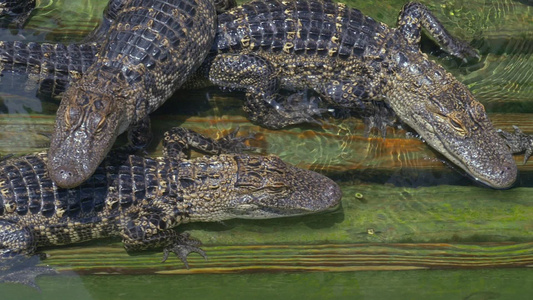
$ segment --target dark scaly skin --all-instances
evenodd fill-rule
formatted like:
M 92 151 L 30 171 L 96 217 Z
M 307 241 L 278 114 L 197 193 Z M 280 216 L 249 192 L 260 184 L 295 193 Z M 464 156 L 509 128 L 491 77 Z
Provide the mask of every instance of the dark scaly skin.
M 16 74 L 28 74 L 30 78 L 28 84 L 38 83 L 38 93 L 46 97 L 52 96 L 56 96 L 64 92 L 71 82 L 81 77 L 95 61 L 99 48 L 96 43 L 70 44 L 61 44 L 41 43 L 17 41 L 8 42 L 0 41 L 0 56 L 2 60 L 0 67 L 1 72 L 10 72 Z
M 122 237 L 125 248 L 130 251 L 164 247 L 166 257 L 169 251 L 174 252 L 186 263 L 187 253 L 197 252 L 205 256 L 197 241 L 170 229 L 183 223 L 220 221 L 233 218 L 258 219 L 301 215 L 333 209 L 340 204 L 341 191 L 333 181 L 315 172 L 300 169 L 285 163 L 276 156 L 261 156 L 226 152 L 242 149 L 241 138 L 235 138 L 233 134 L 216 141 L 182 128 L 175 128 L 165 134 L 164 145 L 164 157 L 150 158 L 117 153 L 108 156 L 88 180 L 76 188 L 68 189 L 59 188 L 52 180 L 47 170 L 47 154 L 43 153 L 5 160 L 0 163 L 0 271 L 13 268 L 14 264 L 35 254 L 37 249 L 44 246 L 63 245 L 112 236 Z M 191 148 L 214 154 L 191 160 L 186 159 L 184 152 Z M 10 277 L 4 279 L 0 273 L 0 281 L 18 281 Z
M 36 0 L 0 0 L 0 16 L 7 16 L 15 24 L 19 27 L 21 27 L 25 24 L 31 13 L 34 9 L 36 5 Z
M 410 3 L 405 5 L 400 15 L 397 28 L 391 28 L 341 4 L 318 0 L 283 2 L 268 0 L 251 2 L 219 16 L 217 34 L 212 52 L 186 86 L 202 86 L 208 81 L 226 88 L 243 89 L 248 93 L 245 108 L 251 120 L 264 126 L 276 128 L 307 121 L 314 112 L 314 106 L 304 107 L 299 103 L 293 106 L 285 104 L 286 100 L 278 94 L 278 89 L 300 90 L 311 89 L 319 93 L 322 99 L 334 105 L 356 111 L 372 126 L 379 126 L 382 131 L 389 120 L 398 119 L 413 129 L 431 146 L 478 181 L 495 188 L 508 188 L 515 181 L 517 172 L 516 166 L 504 141 L 495 131 L 483 108 L 466 87 L 419 50 L 421 28 L 425 27 L 436 40 L 452 54 L 462 59 L 478 55 L 468 45 L 450 36 L 434 16 L 420 3 Z
M 27 74 L 31 77 L 28 86 L 36 83 L 39 87 L 38 93 L 46 97 L 54 97 L 63 93 L 72 81 L 80 78 L 96 60 L 96 55 L 105 39 L 110 27 L 125 3 L 123 0 L 111 0 L 104 10 L 102 21 L 81 43 L 65 44 L 42 43 L 18 41 L 0 41 L 0 73 L 7 72 L 18 74 Z M 222 13 L 236 6 L 235 0 L 215 0 L 214 5 L 217 13 Z
M 36 7 L 36 0 L 0 0 L 0 17 L 4 16 L 8 16 L 12 18 L 12 21 L 20 27 L 22 27 L 29 17 L 31 13 Z M 224 12 L 231 8 L 237 6 L 235 0 L 213 0 L 218 13 Z M 113 20 L 115 16 L 111 15 L 110 18 L 104 20 L 98 31 L 94 32 L 91 36 L 92 37 L 102 36 L 99 34 L 105 33 L 111 24 L 105 21 Z M 117 7 L 121 5 L 122 0 L 117 1 L 111 0 L 106 12 L 110 9 L 113 10 L 118 11 Z M 90 38 L 85 40 L 91 40 Z
M 51 139 L 49 167 L 51 177 L 61 187 L 73 187 L 80 184 L 91 175 L 110 149 L 118 135 L 137 123 L 145 123 L 144 119 L 164 102 L 199 66 L 205 57 L 214 37 L 216 14 L 215 9 L 211 0 L 122 0 L 115 19 L 110 26 L 96 59 L 79 80 L 75 80 L 64 93 L 57 114 L 55 129 Z
M 219 14 L 224 13 L 233 8 L 237 6 L 236 0 L 214 0 L 214 4 L 218 15 Z

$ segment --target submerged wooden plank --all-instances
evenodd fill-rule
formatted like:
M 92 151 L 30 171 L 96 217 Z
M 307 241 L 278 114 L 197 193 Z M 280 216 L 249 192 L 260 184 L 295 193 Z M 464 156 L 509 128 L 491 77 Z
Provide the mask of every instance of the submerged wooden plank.
M 149 154 L 161 155 L 161 140 L 163 132 L 174 126 L 183 126 L 213 137 L 219 137 L 230 132 L 239 126 L 242 134 L 255 133 L 255 139 L 249 142 L 262 154 L 276 154 L 286 161 L 304 168 L 326 172 L 344 172 L 356 170 L 377 170 L 424 169 L 440 172 L 450 172 L 449 168 L 433 150 L 420 140 L 407 134 L 404 130 L 389 128 L 385 139 L 375 134 L 365 137 L 365 127 L 361 120 L 354 118 L 344 120 L 326 119 L 321 126 L 302 126 L 279 130 L 269 130 L 252 124 L 243 116 L 239 105 L 231 111 L 218 112 L 214 109 L 203 112 L 196 116 L 176 115 L 157 115 L 152 118 L 155 137 L 154 144 L 149 150 Z M 53 130 L 55 115 L 0 115 L 0 154 L 4 155 L 9 153 L 24 154 L 47 150 L 49 138 Z M 533 133 L 533 124 L 529 114 L 489 114 L 495 126 L 511 132 L 513 124 L 519 126 L 524 132 Z M 515 156 L 520 171 L 533 171 L 533 159 L 526 164 L 522 165 L 523 155 Z M 235 98 L 218 100 L 225 104 L 234 102 Z M 125 143 L 124 138 L 118 143 Z
M 533 243 L 528 243 L 486 243 L 466 244 L 424 243 L 378 244 L 374 243 L 358 244 L 330 244 L 308 245 L 287 244 L 265 245 L 205 246 L 209 259 L 204 260 L 196 254 L 191 254 L 188 259 L 191 269 L 185 269 L 179 259 L 172 257 L 165 263 L 161 263 L 162 253 L 144 255 L 128 256 L 120 245 L 49 250 L 46 264 L 52 266 L 61 272 L 74 271 L 79 274 L 200 274 L 275 272 L 336 272 L 392 270 L 439 269 L 473 269 L 503 267 L 533 267 Z

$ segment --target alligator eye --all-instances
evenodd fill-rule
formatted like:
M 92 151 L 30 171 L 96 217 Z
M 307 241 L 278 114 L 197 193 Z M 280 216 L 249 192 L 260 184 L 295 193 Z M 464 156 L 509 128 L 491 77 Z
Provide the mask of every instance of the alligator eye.
M 75 120 L 79 119 L 79 113 L 77 109 L 69 106 L 70 107 L 67 107 L 65 115 L 65 124 L 67 128 L 71 128 L 72 126 L 72 121 Z
M 95 133 L 99 133 L 103 130 L 105 123 L 106 118 L 101 118 L 96 127 L 95 132 Z
M 64 115 L 64 121 L 65 121 L 64 123 L 67 128 L 70 128 L 71 126 L 70 114 L 70 110 L 71 109 L 67 108 L 66 113 Z
M 449 119 L 451 124 L 453 125 L 451 126 L 458 128 L 462 128 L 460 124 L 456 121 L 452 119 Z
M 281 193 L 285 191 L 286 189 L 283 187 L 268 187 L 267 190 L 272 193 Z
M 449 117 L 448 119 L 451 126 L 461 135 L 466 135 L 466 131 L 464 127 L 459 121 L 454 119 L 454 118 Z
M 288 186 L 285 184 L 281 182 L 275 182 L 277 183 L 272 183 L 265 188 L 272 192 L 277 193 L 283 192 L 283 191 L 287 190 Z

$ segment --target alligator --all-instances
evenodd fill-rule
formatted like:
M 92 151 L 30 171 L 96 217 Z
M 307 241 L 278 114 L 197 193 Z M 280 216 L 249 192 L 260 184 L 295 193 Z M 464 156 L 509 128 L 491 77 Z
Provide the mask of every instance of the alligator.
M 240 89 L 246 91 L 245 110 L 252 121 L 273 129 L 308 121 L 316 112 L 315 106 L 302 101 L 287 105 L 291 96 L 283 96 L 278 90 L 313 90 L 326 103 L 360 113 L 371 126 L 378 126 L 383 132 L 386 124 L 397 121 L 415 131 L 430 146 L 477 181 L 493 188 L 509 188 L 517 178 L 517 167 L 506 144 L 493 127 L 482 104 L 478 102 L 469 90 L 442 67 L 428 58 L 420 49 L 421 29 L 426 28 L 429 34 L 452 55 L 464 60 L 468 57 L 479 57 L 468 44 L 451 36 L 429 10 L 421 3 L 409 3 L 404 6 L 398 18 L 398 27 L 392 28 L 340 3 L 317 0 L 297 0 L 293 1 L 261 0 L 248 3 L 219 15 L 217 33 L 213 48 L 202 65 L 185 86 L 201 86 L 208 82 L 229 89 Z M 27 66 L 29 59 L 20 58 L 14 63 L 13 54 L 0 53 L 1 60 L 9 64 Z M 34 48 L 37 57 L 42 46 L 21 43 L 11 48 L 4 43 L 0 47 L 17 50 Z M 28 63 L 38 71 L 38 58 Z M 83 45 L 88 48 L 99 47 L 97 43 Z M 69 56 L 69 64 L 75 61 L 77 57 Z M 81 49 L 81 45 L 68 45 L 74 49 Z M 70 145 L 65 145 L 65 149 L 76 149 Z
M 86 182 L 75 188 L 67 189 L 58 187 L 53 181 L 47 169 L 47 153 L 41 153 L 0 161 L 0 271 L 7 271 L 7 275 L 0 274 L 0 281 L 13 281 L 33 284 L 35 272 L 20 272 L 13 265 L 34 256 L 38 248 L 76 243 L 94 239 L 115 236 L 121 237 L 127 252 L 156 248 L 164 248 L 164 259 L 173 251 L 188 268 L 186 257 L 189 253 L 196 252 L 205 257 L 205 253 L 199 247 L 199 242 L 182 233 L 170 229 L 182 223 L 219 221 L 233 218 L 260 219 L 302 215 L 335 209 L 340 206 L 341 192 L 337 184 L 325 176 L 284 163 L 279 157 L 273 155 L 263 156 L 239 153 L 248 148 L 234 132 L 218 140 L 214 140 L 178 126 L 166 132 L 163 139 L 164 157 L 154 158 L 141 157 L 120 152 L 109 155 Z M 192 149 L 211 154 L 195 159 L 188 159 L 186 153 Z M 46 267 L 35 266 L 37 273 L 49 273 Z M 22 275 L 30 278 L 18 278 Z

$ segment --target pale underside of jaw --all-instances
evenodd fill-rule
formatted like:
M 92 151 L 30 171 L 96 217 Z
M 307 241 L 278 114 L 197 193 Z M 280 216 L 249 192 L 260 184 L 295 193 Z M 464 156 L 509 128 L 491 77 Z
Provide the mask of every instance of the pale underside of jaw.
M 473 180 L 489 187 L 498 188 L 506 188 L 512 185 L 513 182 L 503 185 L 499 184 L 498 182 L 487 177 L 473 169 L 469 166 L 463 163 L 461 159 L 446 147 L 446 144 L 442 142 L 441 138 L 435 134 L 435 130 L 433 126 L 429 126 L 422 131 L 418 128 L 417 132 L 423 140 L 426 143 L 436 150 L 440 153 L 451 162 L 458 167 L 468 174 Z M 424 132 L 427 133 L 423 135 L 419 132 Z M 416 127 L 410 126 L 414 129 Z M 429 134 L 430 138 L 427 138 Z M 499 161 L 494 163 L 500 163 Z

